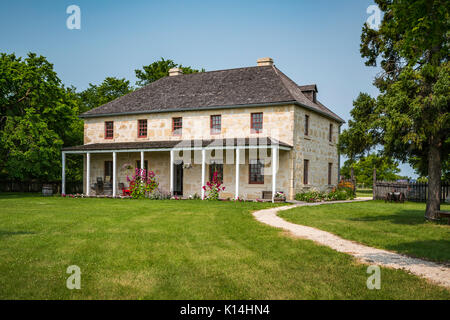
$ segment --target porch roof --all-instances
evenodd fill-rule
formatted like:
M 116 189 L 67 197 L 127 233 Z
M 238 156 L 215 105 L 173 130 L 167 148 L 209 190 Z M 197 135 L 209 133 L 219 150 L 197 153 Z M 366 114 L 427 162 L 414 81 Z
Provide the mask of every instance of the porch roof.
M 62 148 L 62 152 L 69 153 L 104 152 L 110 152 L 114 151 L 125 152 L 154 151 L 169 151 L 173 149 L 195 150 L 198 149 L 234 149 L 238 147 L 243 148 L 267 148 L 277 144 L 281 150 L 288 150 L 292 149 L 292 146 L 288 144 L 272 138 L 260 138 L 236 138 L 222 139 L 200 140 L 177 140 L 155 141 L 129 142 L 107 143 L 96 143 Z

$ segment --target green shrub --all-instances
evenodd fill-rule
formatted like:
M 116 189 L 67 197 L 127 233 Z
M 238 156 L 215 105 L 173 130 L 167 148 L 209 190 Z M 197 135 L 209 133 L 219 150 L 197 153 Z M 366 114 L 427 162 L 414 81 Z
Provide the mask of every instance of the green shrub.
M 295 199 L 298 201 L 311 202 L 330 201 L 343 200 L 354 199 L 355 196 L 352 188 L 344 187 L 333 189 L 330 193 L 326 193 L 318 191 L 310 191 L 296 194 Z
M 326 194 L 318 191 L 310 191 L 308 192 L 300 193 L 296 194 L 295 199 L 299 201 L 312 202 L 318 202 L 324 200 L 326 196 Z

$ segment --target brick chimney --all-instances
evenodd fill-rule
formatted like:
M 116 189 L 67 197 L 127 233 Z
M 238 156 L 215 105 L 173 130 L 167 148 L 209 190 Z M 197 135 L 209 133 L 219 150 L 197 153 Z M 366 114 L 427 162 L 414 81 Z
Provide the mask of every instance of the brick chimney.
M 265 57 L 267 58 L 263 58 L 257 59 L 257 65 L 260 66 L 273 66 L 273 59 L 269 57 Z
M 183 73 L 182 69 L 180 68 L 173 68 L 169 69 L 169 76 L 175 76 L 182 75 Z

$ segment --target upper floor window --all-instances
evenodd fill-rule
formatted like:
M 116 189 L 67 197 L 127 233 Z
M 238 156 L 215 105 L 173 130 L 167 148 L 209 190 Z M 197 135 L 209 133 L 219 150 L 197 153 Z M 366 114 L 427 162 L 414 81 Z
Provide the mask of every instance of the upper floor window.
M 112 139 L 114 136 L 114 122 L 112 121 L 106 121 L 105 124 L 105 139 Z
M 305 129 L 304 133 L 306 137 L 307 136 L 309 135 L 309 115 L 305 115 L 305 124 L 304 129 Z
M 254 133 L 259 133 L 262 131 L 263 127 L 263 113 L 251 113 L 251 132 Z
M 174 135 L 181 135 L 182 133 L 182 117 L 178 117 L 176 118 L 172 118 L 172 131 Z
M 147 120 L 145 119 L 141 120 L 138 120 L 138 137 L 147 137 Z
M 261 160 L 250 160 L 249 169 L 249 184 L 264 184 L 264 162 Z
M 220 134 L 221 132 L 221 115 L 211 115 L 210 122 L 210 124 L 211 134 Z
M 303 180 L 303 184 L 306 185 L 308 184 L 309 180 L 309 175 L 308 177 L 309 171 L 309 160 L 304 159 L 306 160 L 304 160 L 304 165 Z
M 333 128 L 333 124 L 330 124 L 329 127 L 329 141 L 332 142 Z

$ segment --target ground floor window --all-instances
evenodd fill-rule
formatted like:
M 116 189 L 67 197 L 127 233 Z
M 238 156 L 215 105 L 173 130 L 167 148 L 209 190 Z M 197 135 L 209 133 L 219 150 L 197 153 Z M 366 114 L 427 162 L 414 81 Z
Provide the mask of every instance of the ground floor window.
M 223 163 L 217 162 L 218 161 L 213 161 L 209 166 L 209 181 L 211 182 L 213 178 L 214 172 L 217 172 L 218 179 L 222 184 L 223 180 Z
M 309 180 L 309 175 L 308 177 L 309 171 L 309 160 L 304 159 L 306 160 L 304 160 L 304 165 L 303 180 L 303 184 L 307 185 Z
M 249 183 L 252 184 L 264 184 L 264 162 L 261 160 L 250 160 L 249 169 Z
M 332 183 L 332 163 L 328 163 L 328 185 L 331 185 Z
M 144 168 L 147 172 L 148 170 L 148 160 L 144 160 Z M 141 162 L 142 161 L 138 160 L 136 162 L 136 168 L 140 168 L 139 169 L 141 168 Z
M 104 164 L 104 179 L 105 183 L 111 183 L 113 178 L 113 161 L 105 161 Z

